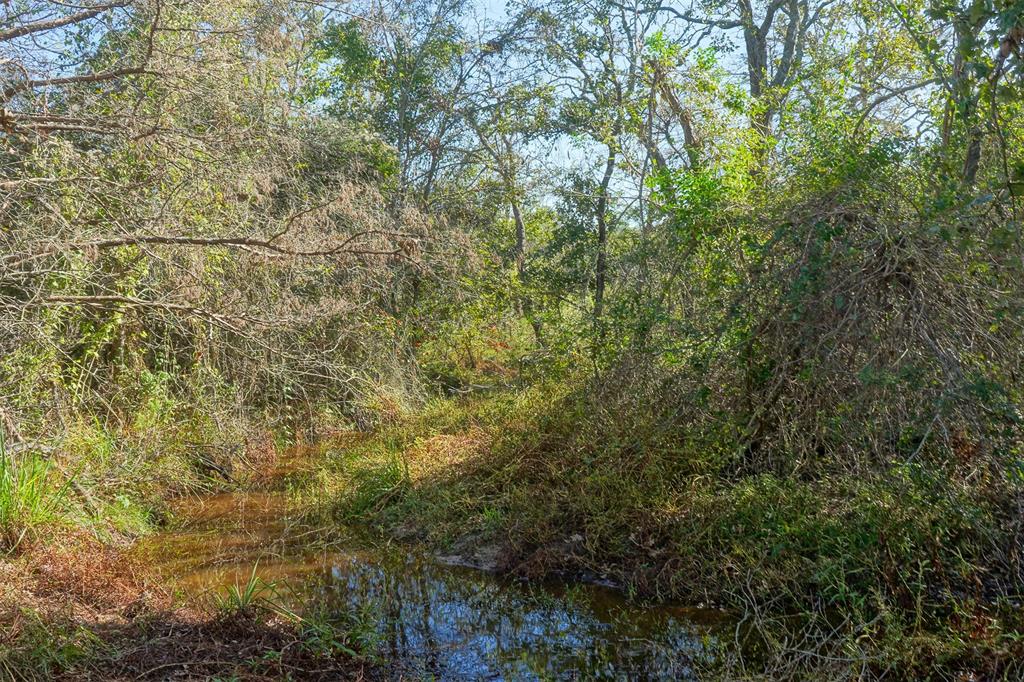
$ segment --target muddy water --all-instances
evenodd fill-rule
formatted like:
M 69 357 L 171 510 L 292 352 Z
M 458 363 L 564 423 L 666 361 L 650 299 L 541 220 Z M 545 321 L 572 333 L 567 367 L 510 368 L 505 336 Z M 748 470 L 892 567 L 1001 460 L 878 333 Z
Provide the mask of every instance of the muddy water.
M 276 599 L 299 611 L 315 610 L 320 617 L 363 632 L 388 668 L 405 679 L 475 680 L 584 679 L 685 679 L 693 676 L 692 663 L 723 628 L 720 616 L 712 612 L 667 606 L 647 607 L 631 603 L 615 590 L 595 585 L 552 582 L 526 584 L 471 569 L 452 566 L 406 547 L 380 546 L 354 541 L 343 549 L 322 546 L 289 512 L 284 494 L 269 492 L 223 494 L 178 502 L 174 528 L 149 539 L 139 550 L 170 582 L 187 595 L 223 594 L 230 585 L 245 585 L 254 569 L 260 578 L 275 585 Z

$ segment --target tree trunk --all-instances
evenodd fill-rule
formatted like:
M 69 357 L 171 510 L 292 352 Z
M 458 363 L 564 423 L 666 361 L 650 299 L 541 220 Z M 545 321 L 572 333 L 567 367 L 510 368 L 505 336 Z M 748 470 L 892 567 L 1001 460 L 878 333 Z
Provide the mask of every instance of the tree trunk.
M 596 213 L 598 249 L 595 271 L 594 315 L 595 319 L 602 316 L 603 310 L 607 271 L 608 208 L 609 198 L 609 186 L 614 170 L 616 159 L 616 149 L 610 145 L 604 174 L 600 186 Z
M 510 201 L 515 227 L 515 257 L 517 273 L 521 283 L 525 283 L 525 222 L 522 213 L 521 207 L 517 198 L 513 197 Z
M 510 201 L 515 227 L 515 255 L 517 275 L 520 283 L 525 287 L 526 281 L 525 258 L 526 245 L 525 241 L 526 237 L 525 222 L 519 201 L 514 195 Z M 525 292 L 520 299 L 520 314 L 527 318 L 533 329 L 536 341 L 539 346 L 543 346 L 542 325 L 533 315 L 532 299 Z

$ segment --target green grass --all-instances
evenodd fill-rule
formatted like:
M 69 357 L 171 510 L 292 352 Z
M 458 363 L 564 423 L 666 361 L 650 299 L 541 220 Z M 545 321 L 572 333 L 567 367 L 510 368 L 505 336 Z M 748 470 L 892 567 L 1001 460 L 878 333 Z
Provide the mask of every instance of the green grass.
M 256 618 L 268 614 L 276 616 L 291 624 L 297 643 L 304 651 L 321 658 L 346 657 L 371 659 L 381 642 L 377 627 L 382 616 L 377 603 L 365 602 L 361 609 L 329 614 L 316 603 L 308 603 L 301 614 L 287 606 L 277 583 L 265 581 L 258 577 L 258 562 L 253 568 L 248 579 L 230 586 L 221 594 L 214 596 L 214 604 L 222 618 Z M 268 652 L 272 657 L 276 652 Z
M 104 650 L 104 644 L 97 635 L 86 627 L 64 622 L 51 622 L 28 608 L 21 611 L 24 618 L 16 641 L 0 646 L 0 679 L 16 682 L 31 682 L 51 680 L 59 673 L 71 668 L 76 663 L 94 658 Z
M 0 440 L 0 550 L 14 551 L 27 535 L 44 525 L 58 520 L 69 482 L 58 484 L 53 480 L 51 463 L 35 455 L 16 458 L 6 450 Z
M 224 594 L 214 596 L 217 608 L 224 614 L 249 614 L 256 609 L 263 608 L 272 611 L 290 613 L 278 604 L 276 588 L 276 584 L 266 582 L 257 575 L 258 567 L 258 562 L 253 565 L 252 572 L 245 583 L 237 583 L 228 587 Z
M 19 427 L 20 436 L 31 446 L 7 453 L 0 434 L 0 551 L 10 551 L 43 526 L 83 531 L 105 542 L 123 542 L 147 534 L 160 524 L 167 512 L 167 500 L 183 495 L 203 494 L 246 484 L 249 476 L 260 477 L 263 467 L 272 465 L 277 432 L 264 426 L 264 415 L 232 413 L 228 406 L 213 403 L 193 404 L 161 394 L 142 403 L 130 420 L 99 416 L 83 411 L 71 411 L 63 416 L 60 429 L 50 427 L 40 417 L 26 420 Z

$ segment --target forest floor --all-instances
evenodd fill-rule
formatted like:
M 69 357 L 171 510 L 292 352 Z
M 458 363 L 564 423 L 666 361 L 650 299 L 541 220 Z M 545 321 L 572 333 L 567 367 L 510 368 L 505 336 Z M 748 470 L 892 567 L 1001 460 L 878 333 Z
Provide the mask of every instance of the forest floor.
M 926 478 L 921 470 L 886 470 L 869 476 L 790 480 L 765 475 L 749 480 L 717 480 L 700 456 L 650 442 L 643 446 L 581 431 L 582 420 L 563 388 L 542 386 L 478 398 L 434 401 L 415 414 L 397 416 L 368 435 L 348 433 L 326 440 L 299 472 L 289 472 L 288 498 L 312 529 L 371 527 L 383 538 L 414 544 L 449 562 L 534 579 L 555 575 L 619 585 L 628 595 L 727 609 L 745 624 L 744 663 L 730 650 L 718 659 L 727 669 L 708 672 L 710 678 L 758 677 L 758 668 L 773 678 L 852 679 L 878 676 L 962 680 L 1019 679 L 1024 653 L 1021 601 L 998 596 L 1013 592 L 997 562 L 986 566 L 980 543 L 998 523 L 999 482 L 987 482 L 982 496 L 971 481 Z M 237 595 L 226 603 L 183 601 L 130 549 L 133 535 L 97 534 L 60 524 L 30 533 L 0 563 L 0 679 L 28 680 L 231 679 L 372 679 L 385 673 L 369 660 L 310 639 L 301 621 Z M 248 485 L 266 486 L 270 469 L 283 465 L 268 445 Z M 939 582 L 914 578 L 907 566 L 941 575 Z

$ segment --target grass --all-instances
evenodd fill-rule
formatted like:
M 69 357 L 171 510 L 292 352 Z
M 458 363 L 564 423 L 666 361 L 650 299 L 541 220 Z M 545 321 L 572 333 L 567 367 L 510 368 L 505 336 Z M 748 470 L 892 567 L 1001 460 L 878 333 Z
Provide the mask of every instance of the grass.
M 365 603 L 362 610 L 329 615 L 314 603 L 308 604 L 301 614 L 286 606 L 276 583 L 263 581 L 258 575 L 258 561 L 245 582 L 229 586 L 223 595 L 215 595 L 214 602 L 221 619 L 256 618 L 267 615 L 280 618 L 292 628 L 297 646 L 306 653 L 318 659 L 356 659 L 366 661 L 373 660 L 380 643 L 377 625 L 381 615 L 378 604 Z M 271 650 L 263 653 L 264 660 L 280 660 L 281 651 Z
M 0 560 L 0 678 L 29 682 L 54 679 L 147 679 L 184 676 L 190 679 L 300 680 L 365 679 L 371 665 L 370 649 L 370 615 L 353 614 L 351 624 L 328 620 L 315 613 L 297 615 L 281 604 L 275 585 L 262 582 L 255 567 L 247 580 L 233 587 L 214 604 L 204 601 L 176 603 L 162 587 L 149 581 L 144 567 L 123 551 L 81 532 L 27 545 L 17 557 Z
M 203 494 L 249 484 L 275 465 L 281 431 L 268 430 L 255 415 L 220 414 L 228 408 L 192 405 L 168 400 L 147 402 L 130 420 L 101 420 L 78 412 L 65 416 L 63 429 L 50 433 L 41 422 L 23 424 L 24 443 L 16 456 L 6 452 L 0 441 L 0 533 L 8 550 L 36 528 L 49 524 L 82 530 L 106 542 L 126 542 L 150 532 L 159 525 L 166 512 L 166 500 L 183 495 Z
M 53 480 L 51 463 L 33 454 L 16 460 L 12 453 L 7 452 L 0 433 L 0 550 L 11 552 L 17 549 L 26 536 L 41 526 L 58 520 L 68 486 L 68 481 L 58 486 Z
M 257 574 L 258 562 L 253 565 L 250 576 L 244 585 L 239 583 L 229 586 L 224 595 L 218 595 L 214 598 L 218 608 L 222 613 L 248 613 L 261 606 L 265 606 L 272 610 L 281 610 L 272 600 L 276 593 L 274 584 L 263 581 Z
M 846 472 L 841 467 L 807 478 L 732 474 L 719 451 L 693 448 L 684 435 L 654 428 L 644 414 L 627 415 L 618 423 L 592 417 L 589 404 L 565 385 L 541 386 L 482 399 L 440 400 L 362 443 L 331 453 L 306 494 L 312 513 L 346 522 L 361 521 L 394 536 L 417 537 L 442 550 L 472 542 L 504 546 L 505 568 L 532 577 L 564 571 L 615 575 L 632 593 L 725 606 L 757 627 L 748 628 L 749 647 L 777 671 L 798 674 L 828 661 L 848 674 L 862 665 L 877 674 L 926 675 L 934 669 L 1012 679 L 1024 658 L 1019 549 L 1013 530 L 1022 489 L 1019 480 L 998 475 L 972 476 L 952 463 L 896 463 L 867 472 Z M 844 676 L 829 668 L 824 677 Z
M 1024 650 L 1019 539 L 1022 478 L 996 461 L 973 469 L 923 458 L 852 473 L 839 466 L 804 476 L 738 473 L 730 466 L 730 448 L 700 445 L 680 428 L 664 428 L 656 412 L 615 406 L 599 412 L 581 389 L 569 382 L 541 382 L 529 388 L 458 399 L 435 399 L 413 414 L 391 404 L 372 437 L 342 439 L 327 450 L 318 471 L 293 482 L 302 503 L 323 521 L 368 524 L 393 537 L 416 538 L 448 553 L 474 546 L 500 546 L 501 568 L 529 577 L 568 572 L 612 575 L 633 594 L 727 607 L 744 620 L 745 647 L 779 677 L 814 675 L 840 679 L 858 669 L 922 678 L 935 671 L 1009 679 L 1021 672 Z M 232 440 L 246 442 L 243 431 L 218 431 L 215 421 L 180 410 L 178 421 L 163 413 L 164 405 L 120 430 L 88 420 L 77 421 L 54 441 L 61 466 L 37 456 L 0 457 L 0 529 L 7 549 L 20 547 L 43 528 L 76 526 L 102 541 L 139 536 L 159 522 L 160 506 L 167 496 L 233 486 L 202 463 Z M 221 599 L 219 620 L 188 627 L 189 647 L 201 650 L 203 636 L 237 636 L 246 626 L 263 633 L 250 619 L 255 612 L 282 615 L 288 627 L 273 626 L 272 641 L 299 649 L 313 660 L 324 656 L 347 657 L 372 649 L 372 631 L 358 618 L 341 624 L 260 607 L 274 602 L 255 572 Z M 20 651 L 48 671 L 70 666 L 91 650 L 77 623 L 51 614 L 25 626 Z M 731 650 L 716 658 L 730 678 L 744 672 Z M 271 437 L 264 437 L 245 458 L 275 457 Z M 44 659 L 33 642 L 49 638 L 55 658 Z M 272 659 L 280 648 L 258 649 Z M 91 509 L 71 480 L 94 502 Z
M 30 609 L 25 609 L 21 629 L 15 646 L 0 646 L 0 679 L 19 681 L 51 680 L 58 674 L 73 667 L 80 662 L 89 660 L 101 654 L 104 648 L 103 643 L 91 629 L 75 623 L 55 622 Z
M 130 419 L 99 420 L 79 412 L 66 415 L 60 430 L 48 430 L 45 423 L 27 420 L 19 424 L 20 448 L 11 453 L 0 440 L 0 679 L 39 680 L 69 675 L 74 679 L 133 679 L 158 665 L 171 672 L 199 660 L 211 676 L 241 674 L 244 679 L 277 679 L 292 673 L 295 679 L 317 679 L 317 670 L 335 670 L 340 678 L 362 666 L 331 642 L 325 629 L 290 617 L 274 605 L 272 589 L 255 578 L 224 597 L 222 608 L 210 610 L 209 605 L 172 605 L 159 585 L 145 583 L 146 566 L 138 565 L 120 550 L 161 525 L 169 499 L 180 495 L 199 494 L 260 483 L 278 460 L 277 435 L 254 416 L 241 416 L 230 410 L 165 400 L 147 403 Z M 152 637 L 158 642 L 163 649 L 146 645 Z M 333 639 L 347 642 L 341 633 Z

